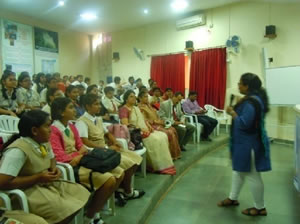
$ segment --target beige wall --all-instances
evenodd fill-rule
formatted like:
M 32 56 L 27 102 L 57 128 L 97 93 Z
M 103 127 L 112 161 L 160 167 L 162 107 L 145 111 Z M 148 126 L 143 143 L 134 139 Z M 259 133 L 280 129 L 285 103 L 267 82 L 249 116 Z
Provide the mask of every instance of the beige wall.
M 85 76 L 91 76 L 92 69 L 91 68 L 92 66 L 90 54 L 91 54 L 90 43 L 88 34 L 72 31 L 65 28 L 41 22 L 42 21 L 35 20 L 29 17 L 16 14 L 0 10 L 0 17 L 21 23 L 29 25 L 36 26 L 58 32 L 59 34 L 59 65 L 61 74 L 66 75 L 73 75 L 82 74 Z M 0 66 L 2 72 L 2 63 L 1 61 Z
M 112 63 L 113 75 L 118 75 L 125 79 L 132 75 L 136 77 L 141 77 L 145 83 L 150 75 L 150 65 L 151 59 L 147 57 L 145 61 L 140 61 L 134 54 L 132 48 L 135 47 L 142 49 L 146 55 L 167 53 L 181 51 L 185 48 L 185 41 L 192 40 L 195 48 L 203 48 L 224 45 L 229 35 L 237 35 L 241 37 L 242 43 L 241 52 L 237 55 L 231 54 L 227 57 L 231 60 L 228 64 L 227 99 L 230 92 L 237 92 L 237 85 L 240 75 L 245 72 L 250 71 L 258 74 L 263 78 L 263 67 L 262 48 L 267 47 L 269 56 L 274 58 L 274 63 L 270 66 L 275 67 L 279 66 L 300 65 L 300 47 L 299 43 L 300 35 L 299 25 L 300 17 L 300 3 L 283 4 L 277 3 L 270 4 L 264 3 L 248 3 L 246 2 L 218 8 L 206 12 L 207 18 L 207 25 L 183 31 L 176 31 L 175 25 L 175 21 L 168 21 L 160 23 L 129 30 L 112 33 L 112 47 L 113 51 L 120 52 L 120 61 Z M 295 114 L 291 108 L 283 108 L 273 107 L 267 119 L 267 127 L 270 135 L 273 137 L 292 140 L 294 137 L 294 132 Z M 265 26 L 270 24 L 276 25 L 278 37 L 272 41 L 264 37 Z M 212 24 L 212 28 L 208 27 Z M 209 28 L 210 32 L 206 32 Z

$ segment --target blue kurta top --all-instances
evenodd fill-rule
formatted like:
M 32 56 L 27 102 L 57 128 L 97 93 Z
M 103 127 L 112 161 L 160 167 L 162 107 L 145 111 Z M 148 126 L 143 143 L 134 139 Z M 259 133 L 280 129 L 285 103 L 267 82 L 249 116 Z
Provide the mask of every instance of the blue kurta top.
M 257 172 L 270 171 L 271 169 L 269 141 L 264 128 L 264 113 L 262 113 L 260 122 L 258 127 L 254 129 L 256 121 L 256 113 L 255 106 L 249 101 L 247 100 L 237 107 L 235 112 L 239 115 L 234 119 L 231 135 L 231 146 L 232 162 L 233 170 L 240 172 L 251 172 L 251 153 L 254 149 L 255 160 L 255 164 Z M 257 96 L 252 96 L 258 101 L 263 111 L 264 106 L 262 100 Z

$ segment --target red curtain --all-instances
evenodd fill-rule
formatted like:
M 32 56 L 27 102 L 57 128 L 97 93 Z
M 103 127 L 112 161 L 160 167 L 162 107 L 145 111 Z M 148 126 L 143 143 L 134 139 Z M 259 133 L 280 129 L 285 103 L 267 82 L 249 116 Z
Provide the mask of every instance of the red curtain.
M 213 105 L 218 108 L 224 108 L 225 97 L 226 89 L 226 77 L 227 73 L 226 60 L 226 48 L 218 48 L 216 49 L 212 49 L 195 52 L 192 53 L 191 63 L 190 78 L 190 90 L 196 91 L 198 94 L 198 101 L 199 105 L 204 106 L 205 104 L 209 104 Z
M 159 56 L 152 57 L 151 64 L 151 78 L 156 81 L 158 85 L 161 89 L 163 91 L 168 87 L 172 88 L 174 92 L 181 91 L 184 95 L 185 85 L 185 59 L 184 54 L 173 54 L 175 55 Z

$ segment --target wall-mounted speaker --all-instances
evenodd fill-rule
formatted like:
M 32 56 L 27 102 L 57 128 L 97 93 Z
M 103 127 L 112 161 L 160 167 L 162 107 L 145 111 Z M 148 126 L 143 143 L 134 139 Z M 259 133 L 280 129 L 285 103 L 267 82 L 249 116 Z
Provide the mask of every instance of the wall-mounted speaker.
M 265 37 L 274 38 L 276 37 L 276 26 L 274 25 L 268 25 L 267 27 L 266 25 L 265 32 Z
M 186 41 L 185 44 L 185 50 L 192 51 L 194 50 L 193 41 Z
M 113 52 L 113 60 L 120 60 L 120 56 L 119 52 Z

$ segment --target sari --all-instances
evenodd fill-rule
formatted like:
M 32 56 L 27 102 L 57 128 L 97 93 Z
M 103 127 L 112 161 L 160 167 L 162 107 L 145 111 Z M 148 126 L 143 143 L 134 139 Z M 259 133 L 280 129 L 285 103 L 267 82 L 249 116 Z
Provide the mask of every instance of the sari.
M 173 127 L 171 127 L 167 129 L 162 126 L 164 125 L 155 124 L 155 121 L 160 120 L 161 120 L 158 115 L 156 110 L 153 108 L 148 104 L 141 104 L 141 102 L 138 106 L 144 116 L 144 119 L 148 122 L 149 122 L 153 129 L 163 132 L 168 135 L 169 145 L 169 150 L 173 159 L 175 160 L 180 158 L 181 156 L 181 151 L 180 146 L 178 141 L 178 137 L 176 129 Z
M 143 143 L 147 150 L 146 152 L 147 158 L 147 168 L 153 172 L 157 172 L 163 174 L 176 175 L 176 169 L 173 162 L 169 149 L 168 138 L 166 134 L 162 132 L 154 130 L 150 134 L 150 135 L 143 139 Z M 139 128 L 144 131 L 151 131 L 149 127 L 145 121 L 143 116 L 139 108 L 135 106 L 131 109 L 124 106 L 119 110 L 120 119 L 127 118 L 129 122 L 129 124 Z

